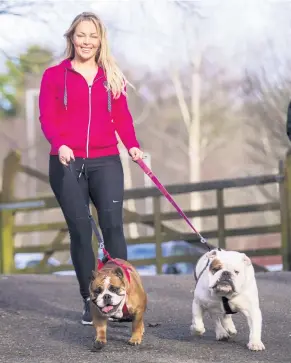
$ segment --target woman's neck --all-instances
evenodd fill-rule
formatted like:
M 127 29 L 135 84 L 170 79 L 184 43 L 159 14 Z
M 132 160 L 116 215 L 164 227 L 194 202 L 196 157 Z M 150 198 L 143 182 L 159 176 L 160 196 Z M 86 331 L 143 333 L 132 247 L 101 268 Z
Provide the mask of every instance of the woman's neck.
M 97 69 L 98 67 L 97 62 L 96 64 L 95 58 L 90 59 L 85 61 L 76 57 L 74 58 L 73 58 L 71 62 L 73 67 L 73 68 L 84 69 Z

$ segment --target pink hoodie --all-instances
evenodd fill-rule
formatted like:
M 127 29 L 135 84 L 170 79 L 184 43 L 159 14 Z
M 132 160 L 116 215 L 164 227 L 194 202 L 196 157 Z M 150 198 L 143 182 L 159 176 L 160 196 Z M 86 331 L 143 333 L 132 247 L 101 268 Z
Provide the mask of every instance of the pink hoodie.
M 89 86 L 83 76 L 73 70 L 70 60 L 66 59 L 59 64 L 49 68 L 44 72 L 41 84 L 39 100 L 40 119 L 41 127 L 46 138 L 51 143 L 51 149 L 50 154 L 57 154 L 60 146 L 66 145 L 72 149 L 75 157 L 90 158 L 118 154 L 116 131 L 124 145 L 128 150 L 133 147 L 139 147 L 134 130 L 133 121 L 127 103 L 126 98 L 122 93 L 118 99 L 114 99 L 111 92 L 107 92 L 106 85 L 106 77 L 103 69 L 100 67 L 92 85 L 93 86 Z

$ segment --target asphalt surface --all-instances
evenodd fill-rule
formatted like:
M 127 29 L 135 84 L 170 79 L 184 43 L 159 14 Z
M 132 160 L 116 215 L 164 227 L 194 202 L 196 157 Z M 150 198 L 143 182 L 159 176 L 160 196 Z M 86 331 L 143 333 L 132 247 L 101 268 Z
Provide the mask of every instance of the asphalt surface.
M 213 325 L 209 318 L 205 318 L 206 334 L 202 337 L 191 336 L 189 328 L 191 321 L 191 311 L 193 280 L 191 276 L 174 276 L 142 277 L 149 299 L 148 310 L 145 316 L 146 330 L 142 346 L 132 347 L 127 344 L 130 334 L 130 323 L 110 323 L 108 331 L 108 344 L 101 352 L 93 353 L 91 348 L 94 337 L 93 327 L 83 327 L 80 323 L 82 303 L 78 293 L 78 288 L 75 277 L 47 275 L 0 276 L 0 362 L 11 363 L 64 363 L 73 362 L 78 363 L 97 362 L 170 363 L 174 362 L 185 363 L 207 363 L 211 362 L 228 363 L 291 362 L 291 273 L 279 272 L 275 273 L 257 273 L 263 317 L 263 334 L 262 339 L 266 347 L 266 352 L 252 352 L 247 349 L 248 333 L 247 322 L 241 314 L 236 314 L 233 318 L 239 334 L 228 342 L 216 342 Z

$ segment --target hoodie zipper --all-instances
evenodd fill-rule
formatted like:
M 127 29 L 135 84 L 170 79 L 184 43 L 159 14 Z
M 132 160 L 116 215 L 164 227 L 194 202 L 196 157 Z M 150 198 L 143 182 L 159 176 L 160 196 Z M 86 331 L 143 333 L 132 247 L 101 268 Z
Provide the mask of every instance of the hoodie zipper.
M 92 105 L 92 96 L 91 98 L 93 84 L 100 79 L 104 77 L 102 76 L 100 76 L 93 81 L 92 85 L 90 85 L 88 86 L 89 92 L 89 114 L 88 125 L 87 132 L 86 149 L 86 156 L 88 159 L 89 155 L 89 148 L 90 130 L 91 123 Z
M 90 85 L 89 86 L 89 116 L 87 132 L 86 149 L 86 156 L 88 159 L 89 155 L 89 141 L 90 133 L 91 117 L 91 93 L 92 85 L 94 84 Z

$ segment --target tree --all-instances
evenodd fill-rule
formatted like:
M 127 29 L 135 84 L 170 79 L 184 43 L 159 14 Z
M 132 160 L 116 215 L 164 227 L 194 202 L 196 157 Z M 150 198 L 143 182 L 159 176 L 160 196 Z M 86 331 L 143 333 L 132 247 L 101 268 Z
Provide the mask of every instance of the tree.
M 275 39 L 267 38 L 259 48 L 262 61 L 260 62 L 258 70 L 245 70 L 241 88 L 242 108 L 242 112 L 245 118 L 244 123 L 250 132 L 246 133 L 246 152 L 253 165 L 263 173 L 271 173 L 277 170 L 279 160 L 284 158 L 285 151 L 290 145 L 286 132 L 286 128 L 287 110 L 290 98 L 291 74 L 289 70 L 290 59 L 289 55 L 285 57 L 276 47 L 276 43 Z M 250 48 L 254 57 L 259 56 L 254 49 Z
M 200 5 L 196 3 L 188 3 L 181 1 L 174 1 L 174 5 L 182 12 L 183 26 L 183 38 L 185 38 L 185 48 L 187 67 L 177 67 L 175 62 L 170 69 L 170 77 L 173 83 L 174 88 L 177 101 L 181 112 L 181 116 L 187 131 L 188 139 L 189 182 L 199 182 L 201 179 L 201 166 L 207 152 L 213 151 L 217 147 L 226 139 L 229 134 L 226 130 L 225 126 L 230 124 L 226 114 L 230 114 L 234 103 L 230 102 L 230 95 L 229 88 L 233 86 L 233 80 L 227 80 L 225 70 L 211 65 L 211 59 L 219 59 L 218 52 L 215 52 L 215 48 L 210 46 L 209 41 L 204 38 L 205 31 L 203 29 L 206 25 L 205 21 L 210 19 L 208 15 Z M 190 197 L 190 205 L 192 210 L 199 210 L 202 206 L 202 198 L 200 193 L 196 194 L 192 193 Z M 202 229 L 202 223 L 200 218 L 196 218 L 195 223 L 198 229 Z M 211 71 L 211 67 L 215 69 L 215 72 Z M 211 73 L 211 78 L 206 79 Z M 233 91 L 233 100 L 235 95 Z M 216 95 L 214 89 L 217 91 Z
M 15 16 L 19 16 L 21 15 L 19 11 L 20 10 L 30 8 L 32 4 L 33 6 L 34 1 L 24 1 L 17 4 L 15 1 L 11 0 L 0 0 L 0 15 L 7 15 L 7 14 Z
M 23 1 L 15 0 L 0 0 L 0 17 L 6 15 L 18 17 L 31 16 L 36 17 L 37 20 L 41 20 L 41 19 L 38 14 L 36 7 L 38 6 L 40 2 L 36 0 L 21 0 Z M 50 5 L 45 3 L 45 7 L 46 6 Z M 44 4 L 40 4 L 43 6 Z
M 266 70 L 262 68 L 259 74 L 246 71 L 242 88 L 243 98 L 242 112 L 245 120 L 245 137 L 246 153 L 257 174 L 268 174 L 277 172 L 279 160 L 283 159 L 287 148 L 289 147 L 289 141 L 286 132 L 286 121 L 288 104 L 290 100 L 291 74 L 287 74 L 283 79 L 271 80 Z M 268 200 L 272 200 L 276 199 L 276 193 L 268 187 L 262 185 L 259 190 L 263 197 Z
M 229 70 L 214 65 L 225 62 L 218 50 L 210 46 L 210 40 L 203 37 L 210 32 L 204 30 L 211 21 L 203 14 L 204 10 L 194 2 L 175 1 L 167 3 L 167 13 L 176 24 L 171 27 L 176 29 L 175 37 L 180 40 L 174 42 L 176 57 L 169 45 L 171 41 L 168 34 L 162 34 L 157 14 L 153 12 L 149 13 L 149 8 L 142 2 L 140 6 L 148 28 L 143 29 L 144 35 L 156 28 L 156 39 L 159 49 L 164 49 L 165 58 L 174 60 L 170 64 L 161 66 L 159 70 L 147 77 L 145 86 L 138 90 L 144 94 L 146 104 L 150 103 L 149 107 L 143 107 L 145 113 L 139 113 L 135 120 L 142 120 L 146 126 L 141 126 L 143 138 L 152 142 L 145 147 L 152 150 L 152 161 L 161 173 L 162 159 L 172 173 L 174 163 L 178 172 L 173 176 L 165 180 L 184 182 L 188 179 L 191 183 L 201 181 L 201 168 L 204 160 L 216 150 L 221 147 L 233 132 L 237 119 L 234 115 L 235 99 L 238 87 L 238 81 Z M 190 202 L 191 209 L 197 210 L 201 209 L 201 193 L 191 193 Z M 168 155 L 172 155 L 172 150 L 168 150 L 165 140 L 179 156 L 175 155 L 170 159 Z M 198 229 L 201 229 L 201 220 L 196 217 L 194 222 Z M 167 171 L 163 169 L 163 175 L 167 175 Z M 167 154 L 166 159 L 160 157 Z M 135 34 L 134 29 L 131 34 Z
M 279 160 L 284 160 L 287 149 L 291 146 L 286 133 L 286 125 L 288 104 L 290 100 L 291 74 L 289 70 L 290 58 L 282 56 L 279 51 L 275 51 L 275 46 L 271 39 L 268 38 L 264 46 L 258 47 L 262 61 L 260 62 L 258 70 L 245 70 L 241 88 L 241 114 L 243 118 L 244 152 L 246 156 L 245 171 L 246 174 L 278 174 Z M 277 185 L 272 184 L 270 185 L 259 185 L 249 190 L 250 198 L 258 203 L 274 202 L 278 202 L 279 198 L 279 191 Z M 279 223 L 280 217 L 278 212 L 268 212 L 263 215 L 265 223 Z M 257 55 L 254 49 L 254 58 Z
M 37 45 L 33 45 L 27 49 L 26 53 L 22 54 L 17 58 L 11 58 L 6 61 L 7 72 L 0 75 L 0 117 L 9 117 L 17 115 L 21 111 L 23 104 L 23 95 L 27 77 L 34 76 L 40 76 L 48 65 L 52 62 L 53 58 L 52 52 Z

